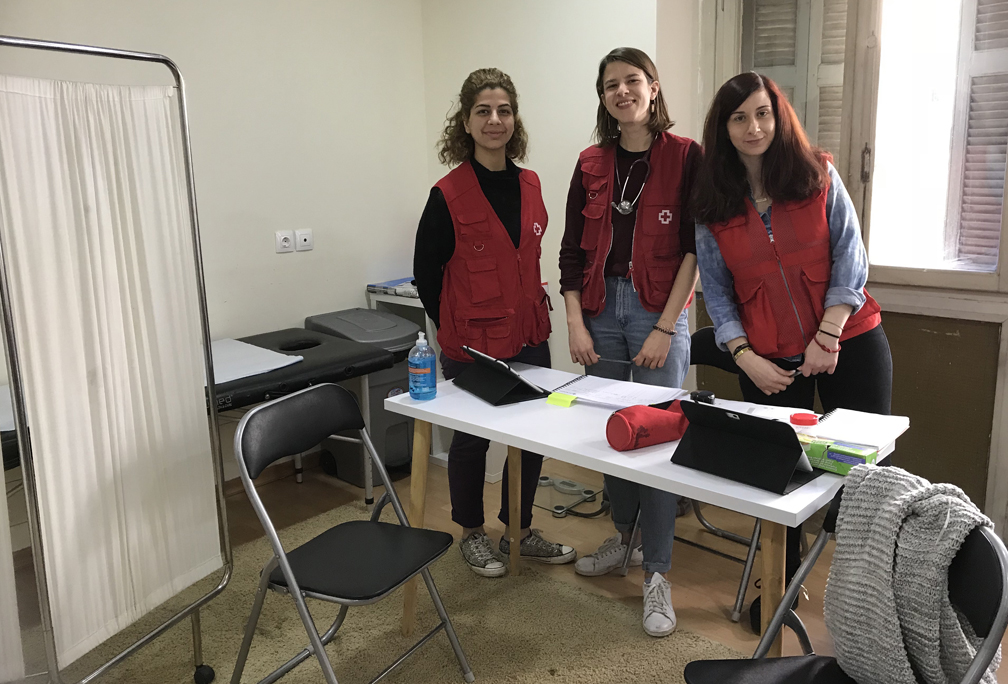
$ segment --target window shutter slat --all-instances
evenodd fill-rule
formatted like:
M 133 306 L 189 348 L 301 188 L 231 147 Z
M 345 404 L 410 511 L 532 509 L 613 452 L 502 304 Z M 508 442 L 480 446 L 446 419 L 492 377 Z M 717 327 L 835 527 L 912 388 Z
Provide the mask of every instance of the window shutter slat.
M 755 68 L 761 68 L 777 66 L 791 66 L 796 64 L 797 21 L 798 9 L 796 0 L 758 0 L 755 4 L 754 27 L 754 48 L 753 63 Z
M 838 158 L 840 145 L 841 129 L 842 95 L 843 90 L 842 86 L 821 86 L 819 90 L 819 102 L 817 144 L 832 153 L 834 157 Z
M 1008 0 L 978 0 L 975 32 L 974 37 L 974 50 L 979 51 L 1008 48 Z
M 847 17 L 847 0 L 825 0 L 823 11 L 823 22 L 821 56 L 821 62 L 825 64 L 843 64 L 845 52 L 845 41 Z
M 1008 163 L 1008 73 L 971 78 L 965 149 L 965 162 L 961 197 L 958 245 L 960 258 L 968 259 L 978 264 L 996 265 L 997 261 L 1002 218 L 1006 163 Z M 980 6 L 1002 5 L 1008 10 L 1008 1 L 980 0 Z M 979 43 L 981 24 L 978 13 L 977 38 Z

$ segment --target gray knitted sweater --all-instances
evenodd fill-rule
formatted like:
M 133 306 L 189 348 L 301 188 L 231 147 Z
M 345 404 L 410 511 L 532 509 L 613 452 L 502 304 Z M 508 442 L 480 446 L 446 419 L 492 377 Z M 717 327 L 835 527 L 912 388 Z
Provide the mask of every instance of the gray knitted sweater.
M 979 643 L 967 621 L 960 619 L 949 601 L 947 575 L 950 563 L 968 533 L 978 525 L 993 526 L 959 488 L 949 484 L 934 484 L 896 467 L 856 466 L 847 477 L 836 527 L 836 547 L 825 593 L 825 622 L 834 642 L 836 656 L 843 670 L 860 684 L 917 684 L 944 684 L 961 681 Z M 982 681 L 986 684 L 996 684 L 995 673 L 1000 661 L 1000 651 Z

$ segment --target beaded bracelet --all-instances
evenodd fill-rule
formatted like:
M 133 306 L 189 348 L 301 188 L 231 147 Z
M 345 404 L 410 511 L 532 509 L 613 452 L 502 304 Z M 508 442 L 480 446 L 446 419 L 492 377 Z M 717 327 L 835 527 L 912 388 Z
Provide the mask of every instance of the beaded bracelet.
M 656 323 L 652 328 L 654 330 L 665 334 L 670 336 L 674 336 L 678 333 L 673 329 L 672 330 L 664 328 Z

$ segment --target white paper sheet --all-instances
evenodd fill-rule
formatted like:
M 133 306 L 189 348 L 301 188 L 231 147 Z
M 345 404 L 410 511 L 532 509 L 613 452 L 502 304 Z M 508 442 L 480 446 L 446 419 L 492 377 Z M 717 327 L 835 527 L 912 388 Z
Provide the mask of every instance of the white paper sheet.
M 546 388 L 554 391 L 576 396 L 578 401 L 603 405 L 615 408 L 622 408 L 637 405 L 649 405 L 681 398 L 689 394 L 685 390 L 603 378 L 584 375 L 558 388 Z
M 284 354 L 233 339 L 212 340 L 212 349 L 215 383 L 219 385 L 231 381 L 264 373 L 295 364 L 303 360 L 302 356 Z

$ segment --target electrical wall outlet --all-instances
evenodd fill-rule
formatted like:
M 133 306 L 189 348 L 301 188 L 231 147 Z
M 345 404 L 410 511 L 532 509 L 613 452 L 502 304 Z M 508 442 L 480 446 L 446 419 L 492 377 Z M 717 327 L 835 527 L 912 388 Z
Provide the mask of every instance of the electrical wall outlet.
M 291 230 L 275 231 L 275 249 L 276 253 L 286 253 L 295 251 L 295 238 L 294 231 Z
M 304 230 L 299 230 L 295 231 L 296 240 L 295 241 L 297 251 L 308 251 L 312 250 L 314 245 L 313 240 L 313 233 L 311 229 Z

